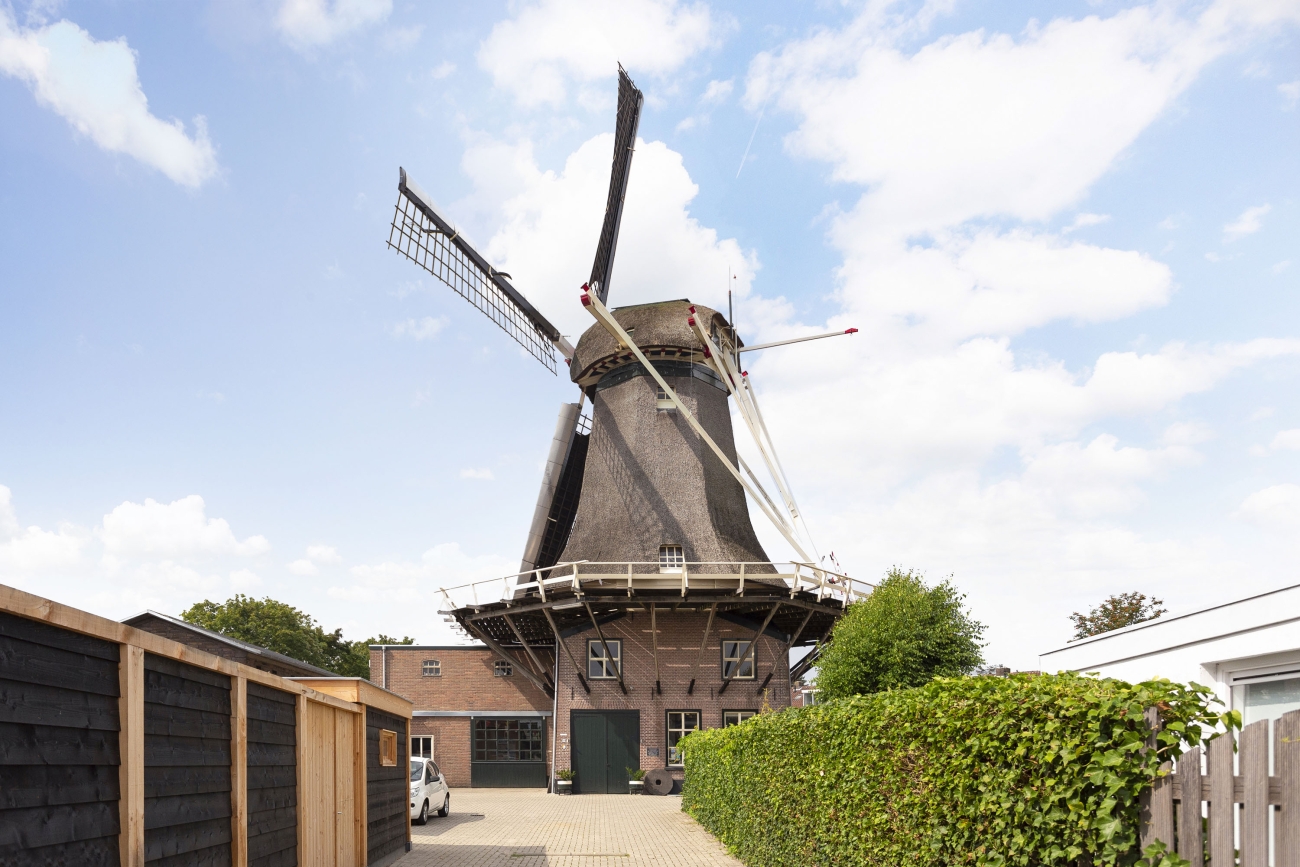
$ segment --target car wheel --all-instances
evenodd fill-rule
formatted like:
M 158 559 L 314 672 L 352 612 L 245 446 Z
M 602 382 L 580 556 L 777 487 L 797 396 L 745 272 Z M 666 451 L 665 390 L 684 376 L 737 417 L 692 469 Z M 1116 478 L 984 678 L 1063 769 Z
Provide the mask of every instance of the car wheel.
M 437 815 L 440 817 L 447 817 L 449 813 L 450 794 L 448 793 L 445 797 L 443 806 L 438 810 Z
M 414 820 L 414 823 L 420 825 L 425 825 L 428 819 L 429 803 L 426 798 L 422 804 L 418 818 Z

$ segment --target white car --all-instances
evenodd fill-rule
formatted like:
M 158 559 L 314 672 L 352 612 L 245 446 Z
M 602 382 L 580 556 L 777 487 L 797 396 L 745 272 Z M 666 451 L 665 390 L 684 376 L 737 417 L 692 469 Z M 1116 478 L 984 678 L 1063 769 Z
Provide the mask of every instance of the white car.
M 432 807 L 440 818 L 449 815 L 450 797 L 449 788 L 437 765 L 431 760 L 415 757 L 411 757 L 410 795 L 411 818 L 414 824 L 425 825 Z

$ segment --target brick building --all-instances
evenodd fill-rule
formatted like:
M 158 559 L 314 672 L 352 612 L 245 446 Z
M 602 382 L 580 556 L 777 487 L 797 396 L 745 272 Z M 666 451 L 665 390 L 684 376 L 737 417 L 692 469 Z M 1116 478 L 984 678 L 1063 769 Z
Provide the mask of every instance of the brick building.
M 411 725 L 411 755 L 430 757 L 438 763 L 451 787 L 521 785 L 546 787 L 549 775 L 553 699 L 485 646 L 449 646 L 375 645 L 370 648 L 371 681 L 410 700 L 415 705 Z M 483 762 L 473 761 L 476 740 Z M 513 758 L 498 760 L 498 755 L 513 753 Z

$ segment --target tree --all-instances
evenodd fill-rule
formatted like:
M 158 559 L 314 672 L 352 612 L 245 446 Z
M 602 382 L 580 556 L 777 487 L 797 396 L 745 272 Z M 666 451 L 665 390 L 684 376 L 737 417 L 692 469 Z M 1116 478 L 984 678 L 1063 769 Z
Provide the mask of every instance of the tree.
M 972 618 L 963 605 L 964 598 L 948 580 L 929 588 L 920 573 L 893 567 L 868 598 L 852 604 L 833 629 L 831 642 L 818 661 L 817 686 L 821 700 L 923 685 L 935 677 L 966 675 L 983 663 L 981 639 L 986 627 Z
M 1086 615 L 1076 612 L 1069 615 L 1076 629 L 1073 641 L 1157 618 L 1167 612 L 1162 606 L 1164 601 L 1136 592 L 1111 595 Z
M 369 644 L 414 644 L 414 639 L 407 637 L 399 640 L 383 635 L 364 641 L 347 641 L 340 628 L 328 633 L 309 615 L 287 604 L 268 598 L 260 600 L 238 594 L 222 604 L 206 600 L 195 604 L 181 614 L 182 619 L 195 625 L 257 645 L 343 676 L 369 678 Z

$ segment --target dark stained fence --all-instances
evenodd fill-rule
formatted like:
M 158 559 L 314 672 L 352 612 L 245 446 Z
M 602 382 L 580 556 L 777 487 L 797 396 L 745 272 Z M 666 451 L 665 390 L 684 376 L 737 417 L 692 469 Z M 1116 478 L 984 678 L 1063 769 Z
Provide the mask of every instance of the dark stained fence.
M 228 867 L 231 863 L 231 682 L 228 676 L 148 653 L 144 657 L 144 790 L 145 861 L 163 867 Z
M 116 867 L 119 863 L 118 835 L 119 827 L 119 645 L 0 612 L 0 866 L 75 865 L 82 867 Z
M 382 858 L 405 849 L 407 820 L 409 813 L 409 739 L 406 735 L 406 719 L 366 706 L 367 837 L 368 864 L 379 863 Z M 386 729 L 397 733 L 398 753 L 396 767 L 382 767 L 379 762 L 379 732 Z
M 247 769 L 248 867 L 297 867 L 296 697 L 292 694 L 250 682 L 247 686 Z

